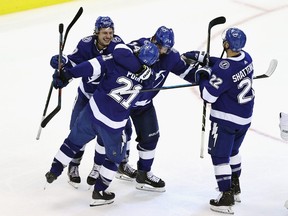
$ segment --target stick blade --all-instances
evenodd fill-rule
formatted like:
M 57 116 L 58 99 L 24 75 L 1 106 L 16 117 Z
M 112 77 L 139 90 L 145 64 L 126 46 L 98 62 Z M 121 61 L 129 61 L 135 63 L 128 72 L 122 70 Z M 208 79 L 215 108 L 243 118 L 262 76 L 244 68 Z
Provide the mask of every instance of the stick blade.
M 276 59 L 272 59 L 270 62 L 269 67 L 266 72 L 265 74 L 259 75 L 252 78 L 254 79 L 267 78 L 271 76 L 274 72 L 277 66 L 278 62 Z
M 223 16 L 219 16 L 221 17 L 217 17 L 210 21 L 208 29 L 209 28 L 210 29 L 214 26 L 220 24 L 224 24 L 226 22 L 226 18 Z
M 273 74 L 278 64 L 278 61 L 276 59 L 272 59 L 270 62 L 269 68 L 268 69 L 266 73 L 265 74 L 269 77 Z

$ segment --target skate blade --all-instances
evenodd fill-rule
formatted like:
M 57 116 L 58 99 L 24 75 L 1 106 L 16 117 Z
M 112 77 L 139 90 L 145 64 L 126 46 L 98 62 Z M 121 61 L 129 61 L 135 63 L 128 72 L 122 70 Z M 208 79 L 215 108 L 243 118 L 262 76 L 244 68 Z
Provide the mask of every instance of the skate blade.
M 153 187 L 149 185 L 146 184 L 136 183 L 136 189 L 147 191 L 156 192 L 164 192 L 166 191 L 165 187 L 159 188 Z
M 234 211 L 233 211 L 231 206 L 214 206 L 210 205 L 210 209 L 213 211 L 226 214 L 234 214 Z
M 88 185 L 88 190 L 89 192 L 94 185 Z
M 46 181 L 45 180 L 44 188 L 43 188 L 45 191 L 48 186 L 50 184 Z
M 95 200 L 93 198 L 90 204 L 90 207 L 92 207 L 106 205 L 110 204 L 114 202 L 114 198 L 113 200 Z
M 79 187 L 79 184 L 81 183 L 77 183 L 70 181 L 68 181 L 69 184 L 76 189 L 80 188 Z
M 115 178 L 118 178 L 116 179 L 127 181 L 132 182 L 136 179 L 135 178 L 131 178 L 128 176 L 120 173 L 116 173 Z
M 234 195 L 234 201 L 238 203 L 242 203 L 241 202 L 240 194 L 236 194 L 238 195 Z

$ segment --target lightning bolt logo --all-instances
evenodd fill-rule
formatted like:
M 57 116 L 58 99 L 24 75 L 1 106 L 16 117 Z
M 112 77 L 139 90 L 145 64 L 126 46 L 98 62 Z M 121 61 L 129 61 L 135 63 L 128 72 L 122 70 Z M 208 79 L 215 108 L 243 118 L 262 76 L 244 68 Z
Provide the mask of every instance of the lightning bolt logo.
M 218 128 L 217 123 L 213 123 L 213 126 L 211 134 L 213 136 L 214 142 L 214 148 L 217 140 L 218 135 L 217 131 L 218 133 Z

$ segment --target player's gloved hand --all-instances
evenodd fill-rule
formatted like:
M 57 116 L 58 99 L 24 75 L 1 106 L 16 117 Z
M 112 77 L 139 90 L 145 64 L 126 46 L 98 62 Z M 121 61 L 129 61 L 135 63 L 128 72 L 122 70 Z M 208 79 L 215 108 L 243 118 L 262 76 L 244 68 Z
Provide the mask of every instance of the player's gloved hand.
M 195 64 L 195 62 L 199 62 L 202 66 L 206 65 L 206 56 L 207 58 L 206 52 L 202 51 L 190 51 L 182 54 L 182 58 L 184 59 L 186 63 L 191 64 Z
M 141 69 L 137 71 L 136 76 L 140 78 L 142 80 L 146 80 L 150 78 L 150 77 L 153 73 L 153 71 L 148 66 L 144 65 L 143 64 Z
M 67 71 L 63 68 L 62 68 L 59 74 L 59 70 L 56 69 L 52 77 L 53 77 L 53 87 L 56 89 L 61 89 L 67 86 L 72 79 L 72 75 Z
M 286 141 L 288 141 L 288 114 L 281 112 L 280 115 L 280 125 L 279 123 L 280 130 L 280 134 L 282 139 Z
M 58 69 L 58 61 L 59 55 L 55 55 L 51 57 L 50 64 L 52 68 L 57 69 Z M 68 57 L 64 55 L 62 55 L 61 62 L 61 66 L 63 66 L 68 63 Z
M 209 79 L 211 75 L 211 73 L 212 71 L 210 67 L 205 66 L 203 67 L 202 67 L 196 70 L 195 75 L 195 82 L 198 83 L 200 82 L 198 81 L 205 79 Z
M 142 85 L 143 83 L 144 88 L 152 88 L 153 86 L 154 80 L 155 82 L 155 74 L 151 68 L 145 65 L 143 65 L 140 70 L 136 73 L 136 76 L 140 78 L 142 81 Z

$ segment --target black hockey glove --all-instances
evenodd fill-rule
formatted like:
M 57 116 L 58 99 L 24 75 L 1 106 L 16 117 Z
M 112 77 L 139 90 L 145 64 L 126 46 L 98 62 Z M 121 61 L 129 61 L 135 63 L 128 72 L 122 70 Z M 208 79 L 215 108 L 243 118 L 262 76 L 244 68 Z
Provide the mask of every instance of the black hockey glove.
M 152 69 L 149 67 L 145 65 L 142 65 L 141 69 L 137 71 L 136 76 L 141 79 L 142 82 L 144 87 L 147 88 L 152 87 L 152 85 L 155 80 L 155 74 L 154 74 Z
M 59 70 L 55 70 L 55 71 L 52 77 L 53 77 L 53 87 L 56 89 L 61 89 L 67 86 L 72 79 L 72 75 L 67 71 L 63 68 L 62 68 L 59 74 Z
M 148 66 L 144 65 L 142 65 L 142 67 L 137 71 L 136 76 L 140 78 L 142 80 L 146 80 L 150 78 L 150 77 L 153 73 L 153 71 Z
M 211 73 L 212 71 L 210 67 L 205 66 L 203 67 L 202 67 L 196 70 L 195 75 L 195 82 L 198 83 L 200 82 L 198 81 L 205 79 L 209 79 L 211 75 Z

